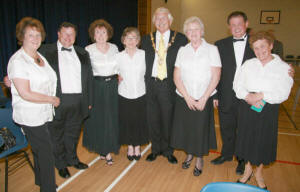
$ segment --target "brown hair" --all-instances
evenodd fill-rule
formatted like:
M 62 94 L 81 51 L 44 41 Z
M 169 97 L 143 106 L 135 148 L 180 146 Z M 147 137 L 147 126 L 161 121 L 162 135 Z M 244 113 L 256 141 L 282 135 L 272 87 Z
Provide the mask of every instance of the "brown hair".
M 42 41 L 44 41 L 46 34 L 42 23 L 38 20 L 34 18 L 30 17 L 24 17 L 17 23 L 16 28 L 16 36 L 19 45 L 22 45 L 24 39 L 25 31 L 27 27 L 36 28 L 36 30 L 40 32 L 42 37 Z
M 260 31 L 254 34 L 255 35 L 250 36 L 249 42 L 252 48 L 253 46 L 253 44 L 258 40 L 266 40 L 268 43 L 270 45 L 274 43 L 274 39 L 273 35 L 266 31 Z
M 108 38 L 107 41 L 111 39 L 113 35 L 113 29 L 111 25 L 106 21 L 103 19 L 99 19 L 94 21 L 90 24 L 88 31 L 90 39 L 94 42 L 95 42 L 94 36 L 95 32 L 95 29 L 98 28 L 104 27 L 106 29 Z
M 69 28 L 69 27 L 73 28 L 76 34 L 77 34 L 77 26 L 69 22 L 64 22 L 61 24 L 60 25 L 58 29 L 58 32 L 60 32 L 62 28 Z
M 132 32 L 136 34 L 137 35 L 137 39 L 139 43 L 138 43 L 137 47 L 139 45 L 141 37 L 140 34 L 139 30 L 135 27 L 126 27 L 123 32 L 123 33 L 121 37 L 121 42 L 124 44 L 125 37 L 130 33 L 132 33 Z
M 242 17 L 245 23 L 246 22 L 247 22 L 248 19 L 246 14 L 244 12 L 240 11 L 235 11 L 231 13 L 227 18 L 227 24 L 231 24 L 229 23 L 231 18 L 236 17 Z

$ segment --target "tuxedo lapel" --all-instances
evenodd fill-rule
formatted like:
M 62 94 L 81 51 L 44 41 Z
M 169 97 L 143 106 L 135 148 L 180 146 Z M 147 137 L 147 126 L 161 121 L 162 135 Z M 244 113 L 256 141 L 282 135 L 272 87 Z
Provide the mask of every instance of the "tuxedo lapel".
M 49 58 L 48 56 L 49 63 L 55 72 L 56 72 L 57 76 L 57 95 L 60 95 L 62 93 L 61 86 L 61 81 L 59 67 L 58 52 L 57 48 L 57 44 L 53 44 L 53 50 L 49 52 Z
M 252 58 L 253 52 L 251 48 L 250 47 L 249 41 L 247 41 L 246 45 L 243 59 L 242 64 L 248 59 Z M 249 40 L 249 37 L 248 38 Z
M 229 54 L 228 57 L 230 58 L 231 62 L 228 63 L 231 63 L 233 65 L 232 68 L 235 73 L 236 69 L 236 61 L 234 49 L 233 43 L 232 39 L 233 41 L 233 37 L 231 37 L 227 43 L 228 45 L 225 46 L 229 48 L 228 53 Z
M 85 59 L 83 55 L 75 48 L 77 47 L 74 47 L 75 50 L 78 57 L 80 61 L 81 71 L 81 82 L 83 86 L 84 84 L 84 82 L 83 82 L 85 78 L 84 75 L 88 73 L 86 72 L 87 68 L 83 65 L 85 64 Z
M 155 51 L 153 47 L 151 36 L 150 37 L 150 42 L 149 47 L 150 45 L 149 50 L 149 58 L 150 62 L 149 63 L 151 67 L 150 68 L 151 74 L 152 74 L 154 62 L 155 56 Z M 156 39 L 156 32 L 153 32 L 152 34 L 153 36 L 153 40 L 155 46 L 156 44 L 155 45 Z

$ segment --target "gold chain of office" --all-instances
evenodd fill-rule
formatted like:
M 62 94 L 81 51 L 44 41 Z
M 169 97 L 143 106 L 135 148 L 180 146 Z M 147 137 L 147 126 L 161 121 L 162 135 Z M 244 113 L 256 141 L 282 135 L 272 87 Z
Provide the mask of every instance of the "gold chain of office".
M 168 49 L 174 42 L 175 38 L 177 34 L 177 32 L 175 31 L 173 36 L 172 36 L 171 40 L 168 44 L 167 48 L 165 49 L 165 53 L 166 53 Z M 150 33 L 151 40 L 152 44 L 152 46 L 155 52 L 156 52 L 159 57 L 160 57 L 158 53 L 158 50 L 156 50 L 156 46 L 154 40 L 153 33 Z M 162 58 L 158 59 L 160 60 L 159 65 L 162 65 L 162 60 L 161 62 Z

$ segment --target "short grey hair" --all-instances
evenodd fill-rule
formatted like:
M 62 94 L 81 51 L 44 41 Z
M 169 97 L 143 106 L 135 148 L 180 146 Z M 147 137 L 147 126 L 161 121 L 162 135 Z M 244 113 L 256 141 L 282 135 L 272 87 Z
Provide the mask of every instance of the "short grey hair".
M 201 32 L 201 36 L 204 36 L 204 25 L 202 21 L 199 17 L 195 16 L 193 16 L 188 18 L 187 18 L 184 23 L 183 28 L 184 34 L 187 34 L 187 28 L 190 23 L 197 23 L 200 27 Z
M 152 23 L 155 24 L 156 14 L 159 13 L 167 13 L 168 14 L 168 18 L 171 24 L 173 20 L 173 17 L 168 9 L 164 7 L 160 7 L 156 9 L 152 18 Z

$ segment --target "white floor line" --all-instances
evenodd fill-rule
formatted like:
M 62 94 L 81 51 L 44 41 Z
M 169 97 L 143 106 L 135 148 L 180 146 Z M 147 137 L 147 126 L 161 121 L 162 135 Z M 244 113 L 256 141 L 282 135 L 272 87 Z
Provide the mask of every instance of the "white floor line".
M 113 182 L 105 191 L 105 192 L 109 192 L 122 178 L 133 166 L 137 161 L 135 160 L 119 175 Z M 57 189 L 58 192 L 70 183 L 81 174 L 88 169 L 84 169 L 86 170 L 81 170 L 79 171 L 70 178 L 60 185 Z M 141 156 L 142 156 L 150 149 L 151 145 L 150 143 L 149 145 L 147 145 L 145 149 L 142 151 Z M 100 160 L 100 156 L 99 156 L 94 159 L 94 160 L 89 163 L 89 167 L 90 167 L 99 160 Z
M 108 192 L 121 180 L 123 176 L 125 176 L 130 169 L 135 165 L 137 161 L 135 160 L 119 175 L 111 184 L 111 185 L 106 188 L 104 192 Z M 141 156 L 142 156 L 150 149 L 151 145 L 150 143 L 149 145 L 147 145 L 145 149 L 142 151 Z
M 85 169 L 83 170 L 78 171 L 78 172 L 68 179 L 57 188 L 57 191 L 59 191 L 70 183 L 81 174 L 88 169 Z M 90 162 L 88 166 L 90 167 L 100 159 L 100 156 L 96 157 L 93 161 Z
M 277 133 L 283 135 L 296 136 L 300 136 L 300 134 L 289 133 L 279 132 Z

